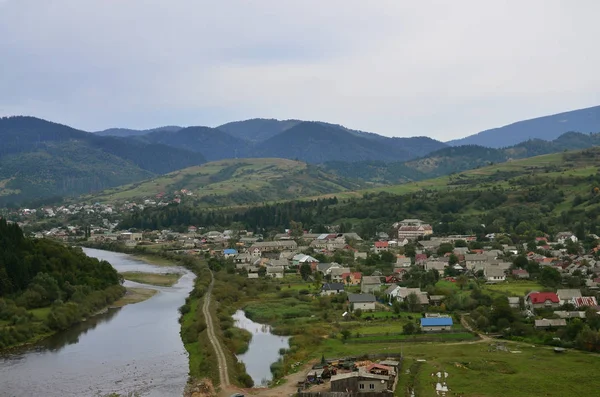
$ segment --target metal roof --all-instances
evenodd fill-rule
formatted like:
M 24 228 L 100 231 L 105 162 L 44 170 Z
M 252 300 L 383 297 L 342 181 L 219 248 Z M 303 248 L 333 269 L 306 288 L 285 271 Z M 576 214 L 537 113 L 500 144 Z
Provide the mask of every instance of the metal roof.
M 451 317 L 438 317 L 436 318 L 421 318 L 421 326 L 451 326 L 453 325 L 453 321 Z

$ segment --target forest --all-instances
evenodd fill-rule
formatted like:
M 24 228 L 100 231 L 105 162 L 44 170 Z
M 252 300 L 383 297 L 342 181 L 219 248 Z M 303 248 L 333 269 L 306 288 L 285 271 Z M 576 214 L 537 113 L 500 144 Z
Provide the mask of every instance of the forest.
M 58 242 L 45 239 L 33 239 L 25 237 L 19 226 L 0 219 L 0 349 L 27 342 L 59 330 L 65 329 L 116 300 L 124 294 L 120 276 L 108 262 L 87 257 L 80 248 L 67 247 Z

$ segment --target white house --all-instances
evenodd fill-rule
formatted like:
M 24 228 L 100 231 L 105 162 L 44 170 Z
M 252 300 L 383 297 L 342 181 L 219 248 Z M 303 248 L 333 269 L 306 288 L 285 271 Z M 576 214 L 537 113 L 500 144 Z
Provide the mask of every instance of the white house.
M 487 281 L 493 283 L 502 282 L 506 280 L 506 276 L 504 271 L 502 268 L 491 265 L 490 266 L 486 266 L 484 269 L 484 275 Z

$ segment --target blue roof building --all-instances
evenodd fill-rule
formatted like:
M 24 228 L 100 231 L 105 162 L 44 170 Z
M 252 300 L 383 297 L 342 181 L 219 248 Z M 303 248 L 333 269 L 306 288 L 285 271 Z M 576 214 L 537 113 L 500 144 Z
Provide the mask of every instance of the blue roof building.
M 225 256 L 229 256 L 236 255 L 238 254 L 237 250 L 233 249 L 224 249 L 223 253 Z
M 428 317 L 426 318 L 421 318 L 421 329 L 424 331 L 442 331 L 451 330 L 453 323 L 452 317 Z

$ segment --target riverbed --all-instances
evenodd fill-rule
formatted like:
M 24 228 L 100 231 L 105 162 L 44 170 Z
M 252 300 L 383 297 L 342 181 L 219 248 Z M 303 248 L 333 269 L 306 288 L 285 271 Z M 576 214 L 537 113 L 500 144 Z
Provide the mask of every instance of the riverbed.
M 235 326 L 249 331 L 252 335 L 248 350 L 243 354 L 237 356 L 239 360 L 245 364 L 247 373 L 253 380 L 256 387 L 267 386 L 272 377 L 270 366 L 281 358 L 280 349 L 285 349 L 289 348 L 289 337 L 274 335 L 271 331 L 271 326 L 254 322 L 246 317 L 245 313 L 240 309 L 232 316 L 235 322 Z
M 110 309 L 107 313 L 93 317 L 64 332 L 59 333 L 35 345 L 0 356 L 0 395 L 12 397 L 49 396 L 100 396 L 111 393 L 125 394 L 135 392 L 142 396 L 182 396 L 188 374 L 188 358 L 179 334 L 180 330 L 178 309 L 193 288 L 194 274 L 178 266 L 175 271 L 183 275 L 173 287 L 158 287 L 126 281 L 124 286 L 151 288 L 159 291 L 153 297 L 143 302 L 116 309 Z M 174 272 L 174 267 L 154 266 L 125 254 L 93 249 L 84 249 L 87 255 L 108 261 L 119 271 L 134 271 L 161 273 Z

